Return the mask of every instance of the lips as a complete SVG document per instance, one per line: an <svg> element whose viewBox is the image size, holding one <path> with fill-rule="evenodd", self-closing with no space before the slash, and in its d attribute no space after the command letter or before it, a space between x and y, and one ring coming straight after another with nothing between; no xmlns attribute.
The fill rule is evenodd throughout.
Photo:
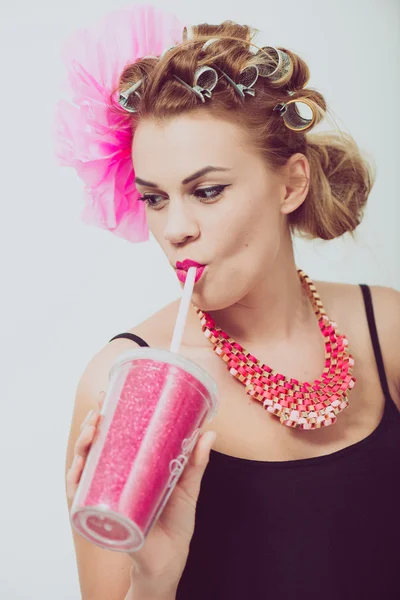
<svg viewBox="0 0 400 600"><path fill-rule="evenodd" d="M188 275L188 271L186 270L177 268L176 271L177 276L179 280L183 283L185 283ZM195 284L200 279L203 274L204 270L205 272L206 266L205 265L196 267Z"/></svg>
<svg viewBox="0 0 400 600"><path fill-rule="evenodd" d="M185 284L188 273L189 267L196 267L195 284L200 279L203 274L204 270L206 269L206 265L204 265L190 259L186 259L182 262L176 261L176 274L179 280Z"/></svg>
<svg viewBox="0 0 400 600"><path fill-rule="evenodd" d="M182 262L177 261L176 266L177 269L187 271L190 267L194 266L195 267L203 267L206 265L201 264L189 259L186 259Z"/></svg>

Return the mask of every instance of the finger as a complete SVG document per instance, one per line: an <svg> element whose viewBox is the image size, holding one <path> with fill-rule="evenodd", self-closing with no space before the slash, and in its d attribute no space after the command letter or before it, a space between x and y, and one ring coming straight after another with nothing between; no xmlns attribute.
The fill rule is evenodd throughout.
<svg viewBox="0 0 400 600"><path fill-rule="evenodd" d="M195 521L196 507L203 475L209 460L209 455L211 447L214 441L212 437L213 432L208 431L202 434L199 438L186 466L183 471L159 520L159 525L164 531L168 535L172 537L180 536L184 539L190 540L193 534Z"/></svg>
<svg viewBox="0 0 400 600"><path fill-rule="evenodd" d="M200 491L201 481L209 461L209 457L211 449L216 437L215 431L207 431L200 436L185 468L179 480L178 484L189 498L190 498L196 502Z"/></svg>
<svg viewBox="0 0 400 600"><path fill-rule="evenodd" d="M87 454L94 437L95 430L95 426L91 425L86 425L85 427L77 439L74 446L74 455L81 455L84 459Z"/></svg>
<svg viewBox="0 0 400 600"><path fill-rule="evenodd" d="M194 467L200 466L205 468L209 461L209 457L211 449L215 441L216 437L216 432L212 431L207 431L201 435L195 447L191 457L190 461Z"/></svg>
<svg viewBox="0 0 400 600"><path fill-rule="evenodd" d="M81 433L85 427L89 425L96 427L97 425L100 414L100 410L99 408L95 408L90 411L85 419L81 425Z"/></svg>
<svg viewBox="0 0 400 600"><path fill-rule="evenodd" d="M81 432L84 428L89 422L90 421L95 409L91 409L93 410L90 410L84 420L81 424L80 426L80 430Z"/></svg>
<svg viewBox="0 0 400 600"><path fill-rule="evenodd" d="M76 455L70 468L67 473L66 478L66 490L68 499L72 500L75 495L80 479L83 468L84 462L82 456Z"/></svg>

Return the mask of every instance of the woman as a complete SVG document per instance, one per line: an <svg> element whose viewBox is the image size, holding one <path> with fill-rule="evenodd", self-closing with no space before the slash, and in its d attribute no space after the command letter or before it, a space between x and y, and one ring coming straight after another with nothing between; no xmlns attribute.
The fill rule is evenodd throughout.
<svg viewBox="0 0 400 600"><path fill-rule="evenodd" d="M161 517L139 552L129 555L102 550L73 533L83 600L156 599L281 599L294 598L355 599L400 597L400 585L396 570L399 544L400 457L400 293L390 288L310 280L295 264L292 239L294 232L309 238L333 239L356 229L373 183L372 171L351 138L337 134L311 134L312 127L323 117L327 107L321 94L306 87L310 72L303 60L288 49L252 48L253 29L227 21L220 26L202 25L184 30L183 40L155 57L141 58L124 69L118 82L119 112L133 130L131 153L137 190L145 204L146 223L182 282L190 260L200 264L181 352L215 377L220 392L220 409L214 420L204 428L191 458ZM115 337L92 358L79 383L67 452L67 493L70 508L95 431L111 365L118 354L139 344L168 349L179 305L176 300L136 327ZM262 394L246 394L246 380L213 350L224 342L223 332L237 347L224 355L247 369L262 364L266 381ZM335 389L318 387L323 372L336 372ZM210 429L218 433L212 452Z"/></svg>

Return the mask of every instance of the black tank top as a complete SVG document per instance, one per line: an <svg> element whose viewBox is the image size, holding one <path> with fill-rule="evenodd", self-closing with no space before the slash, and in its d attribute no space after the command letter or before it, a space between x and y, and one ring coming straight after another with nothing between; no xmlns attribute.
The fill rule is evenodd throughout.
<svg viewBox="0 0 400 600"><path fill-rule="evenodd" d="M370 334L385 402L384 412L378 427L363 440L324 456L279 462L251 460L229 456L213 450L202 481L197 507L195 529L186 566L179 584L176 600L400 600L400 413L390 394L377 333L370 290L367 285L361 284ZM143 347L149 344L129 332L111 338L128 337Z"/></svg>

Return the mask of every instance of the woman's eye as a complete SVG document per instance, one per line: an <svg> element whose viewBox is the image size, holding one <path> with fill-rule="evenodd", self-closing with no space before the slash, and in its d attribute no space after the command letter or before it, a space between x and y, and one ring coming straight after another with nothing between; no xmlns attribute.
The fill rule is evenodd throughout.
<svg viewBox="0 0 400 600"><path fill-rule="evenodd" d="M203 199L214 199L218 197L226 187L229 187L226 185L218 185L206 188L201 188L197 189L194 193L194 195Z"/></svg>
<svg viewBox="0 0 400 600"><path fill-rule="evenodd" d="M145 195L143 196L138 198L139 201L143 201L147 203L146 204L152 208L155 208L155 206L159 206L157 205L161 203L152 203L151 201L155 198L157 198L161 196L149 195Z"/></svg>
<svg viewBox="0 0 400 600"><path fill-rule="evenodd" d="M199 188L193 192L193 195L205 201L209 200L213 200L220 196L223 191L229 185L217 185L212 187L204 188ZM140 201L145 201L148 206L156 210L159 205L166 199L157 195L145 195L139 198ZM155 201L156 198L161 198L160 202Z"/></svg>

